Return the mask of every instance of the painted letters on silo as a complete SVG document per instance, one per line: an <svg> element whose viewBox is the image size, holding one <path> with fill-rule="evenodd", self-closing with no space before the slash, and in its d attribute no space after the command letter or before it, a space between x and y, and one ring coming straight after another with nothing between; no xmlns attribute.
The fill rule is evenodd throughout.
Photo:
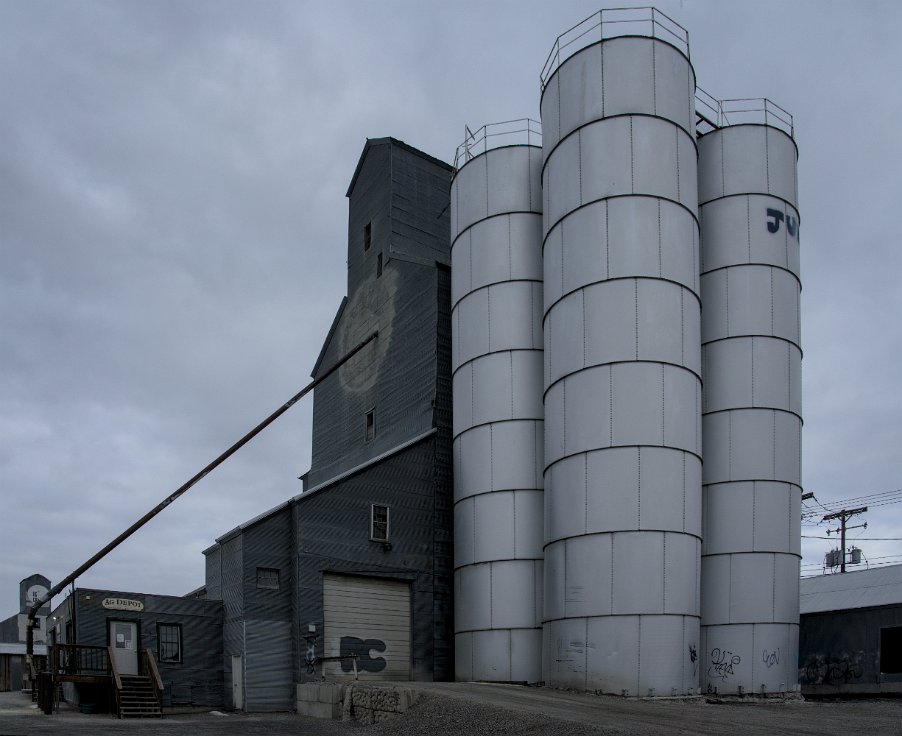
<svg viewBox="0 0 902 736"><path fill-rule="evenodd" d="M652 36L606 37L619 26L606 26L596 14L599 40L546 68L541 108L543 129L545 404L545 583L544 668L547 685L633 695L696 693L698 685L699 575L701 536L701 382L696 150L694 112L695 80L683 29L651 10ZM655 35L673 40L679 34L679 48ZM668 34L656 33L667 23Z"/></svg>
<svg viewBox="0 0 902 736"><path fill-rule="evenodd" d="M704 472L703 477L702 625L701 682L703 689L725 693L770 693L797 689L801 476L801 361L799 315L799 216L797 210L797 150L790 133L770 124L741 124L723 126L699 139L699 170L703 319L702 323ZM761 121L777 121L774 104L761 99ZM751 101L742 101L744 111L754 107Z"/></svg>
<svg viewBox="0 0 902 736"><path fill-rule="evenodd" d="M468 142L451 190L454 443L455 656L457 680L537 682L541 680L543 461L542 355L541 150L537 145L508 145L489 149L496 127L488 126L480 131L485 150L474 156ZM525 140L540 141L535 122L520 121L528 132Z"/></svg>

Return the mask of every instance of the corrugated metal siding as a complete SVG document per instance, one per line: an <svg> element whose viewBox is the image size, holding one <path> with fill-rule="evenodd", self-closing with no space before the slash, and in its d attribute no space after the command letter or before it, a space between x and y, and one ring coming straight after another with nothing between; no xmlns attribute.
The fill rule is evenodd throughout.
<svg viewBox="0 0 902 736"><path fill-rule="evenodd" d="M246 625L245 677L245 709L250 712L279 711L292 710L295 705L294 681L292 669L293 660L290 622L284 622L257 620L247 620Z"/></svg>
<svg viewBox="0 0 902 736"><path fill-rule="evenodd" d="M223 607L220 601L143 594L120 591L81 589L77 591L78 605L76 618L78 644L108 646L108 621L115 620L135 621L138 625L138 645L140 649L147 649L154 653L164 685L163 704L167 706L181 704L209 707L222 707L224 703L222 661L223 641ZM182 634L182 661L178 663L165 663L158 660L157 623L180 624ZM109 610L102 607L102 600L114 597L142 601L145 610L138 612Z"/></svg>
<svg viewBox="0 0 902 736"><path fill-rule="evenodd" d="M902 604L877 608L808 614L801 616L799 644L799 679L802 685L861 685L902 682L902 674L880 673L880 629L887 627L902 626Z"/></svg>
<svg viewBox="0 0 902 736"><path fill-rule="evenodd" d="M453 662L445 656L437 658L435 652L446 646L451 628L450 607L436 604L435 593L449 597L449 571L437 571L434 554L437 532L435 468L437 434L328 489L307 498L301 497L294 507L298 538L298 624L301 632L306 634L308 623L317 626L317 655L322 655L323 606L322 579L324 571L412 580L413 614L412 626L413 680L447 679L453 676ZM391 510L391 549L386 551L380 543L369 541L370 506L372 502L388 504ZM304 671L300 679L317 679Z"/></svg>
<svg viewBox="0 0 902 736"><path fill-rule="evenodd" d="M902 604L902 564L865 570L800 579L800 606L802 614L824 611L839 611L849 609Z"/></svg>
<svg viewBox="0 0 902 736"><path fill-rule="evenodd" d="M360 680L409 680L411 671L410 630L411 617L410 610L411 600L409 583L379 578L331 575L326 574L323 579L324 619L324 652L327 657L358 653L358 676ZM325 668L327 676L331 679L353 678L353 671L348 662L328 662Z"/></svg>
<svg viewBox="0 0 902 736"><path fill-rule="evenodd" d="M221 548L218 544L205 552L205 570L206 598L213 600L222 600L222 593Z"/></svg>
<svg viewBox="0 0 902 736"><path fill-rule="evenodd" d="M227 622L233 619L242 617L244 608L243 587L244 574L243 565L243 534L237 535L221 543L221 595L225 608L225 618Z"/></svg>

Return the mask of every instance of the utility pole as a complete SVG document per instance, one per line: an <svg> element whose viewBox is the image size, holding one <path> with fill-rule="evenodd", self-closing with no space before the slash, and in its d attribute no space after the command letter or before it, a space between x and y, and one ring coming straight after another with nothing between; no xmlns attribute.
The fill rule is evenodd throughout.
<svg viewBox="0 0 902 736"><path fill-rule="evenodd" d="M827 521L839 519L841 524L840 528L841 538L841 573L846 573L846 552L845 547L847 524L847 520L856 515L867 512L868 506L851 509L844 509L840 511L825 515L821 521ZM829 536L830 530L827 531Z"/></svg>

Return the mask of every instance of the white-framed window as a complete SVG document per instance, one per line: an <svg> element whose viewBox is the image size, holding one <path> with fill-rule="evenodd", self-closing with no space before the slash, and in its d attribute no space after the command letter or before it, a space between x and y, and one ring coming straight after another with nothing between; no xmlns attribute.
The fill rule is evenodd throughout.
<svg viewBox="0 0 902 736"><path fill-rule="evenodd" d="M370 537L372 541L389 542L390 522L389 506L385 505L377 504L371 504L371 533Z"/></svg>

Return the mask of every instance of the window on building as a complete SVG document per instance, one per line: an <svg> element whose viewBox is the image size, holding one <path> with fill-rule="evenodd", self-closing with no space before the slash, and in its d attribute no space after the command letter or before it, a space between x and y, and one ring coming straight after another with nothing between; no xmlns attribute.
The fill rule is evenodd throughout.
<svg viewBox="0 0 902 736"><path fill-rule="evenodd" d="M883 673L902 673L902 626L882 628L880 632L880 671Z"/></svg>
<svg viewBox="0 0 902 736"><path fill-rule="evenodd" d="M365 420L365 441L370 441L374 439L375 435L375 418L374 416L375 410L373 409L366 413Z"/></svg>
<svg viewBox="0 0 902 736"><path fill-rule="evenodd" d="M368 251L371 246L372 237L372 232L371 223L367 223L364 228L364 252Z"/></svg>
<svg viewBox="0 0 902 736"><path fill-rule="evenodd" d="M389 507L384 505L374 504L371 507L371 539L375 541L387 542L389 539Z"/></svg>
<svg viewBox="0 0 902 736"><path fill-rule="evenodd" d="M274 589L278 590L280 588L279 569L275 568L257 567L256 574L256 587L266 589Z"/></svg>
<svg viewBox="0 0 902 736"><path fill-rule="evenodd" d="M182 661L181 634L181 624L175 624L157 623L158 661L162 663L177 663Z"/></svg>
<svg viewBox="0 0 902 736"><path fill-rule="evenodd" d="M379 252L377 259L377 277L381 277L383 270L383 254Z"/></svg>

